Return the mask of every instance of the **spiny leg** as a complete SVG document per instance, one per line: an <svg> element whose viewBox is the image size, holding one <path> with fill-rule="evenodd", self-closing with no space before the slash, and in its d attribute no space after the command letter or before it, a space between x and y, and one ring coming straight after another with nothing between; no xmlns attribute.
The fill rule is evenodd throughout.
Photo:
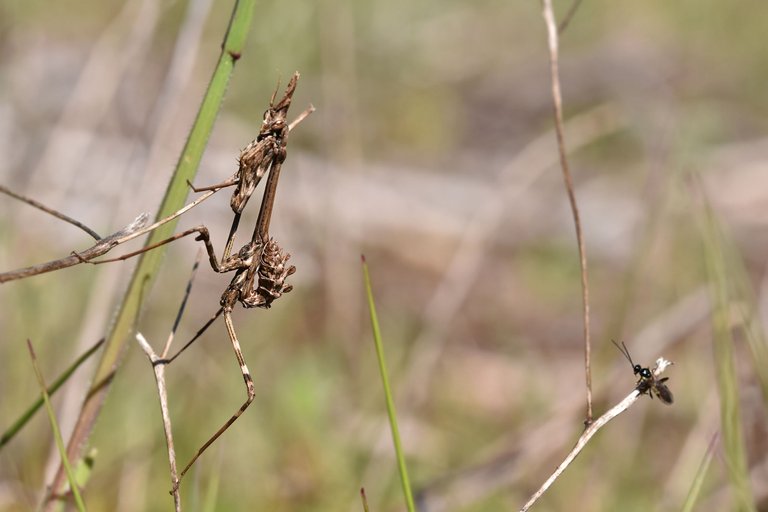
<svg viewBox="0 0 768 512"><path fill-rule="evenodd" d="M187 179L187 184L193 191L197 193L205 191L214 191L231 186L236 185L239 181L239 176L234 176L223 182L217 184L201 187L196 187Z"/></svg>
<svg viewBox="0 0 768 512"><path fill-rule="evenodd" d="M207 441L201 447L182 471L179 477L179 484L183 477L203 452L221 436L241 415L245 411L255 398L255 390L252 378L250 374L243 356L232 322L230 311L225 310L224 315L225 325L244 379L247 391L247 399L225 424Z"/></svg>
<svg viewBox="0 0 768 512"><path fill-rule="evenodd" d="M210 326L223 312L223 308L219 308L217 311L195 334L178 352L168 359L163 361L164 363L169 364L171 363L178 357L201 336Z"/></svg>

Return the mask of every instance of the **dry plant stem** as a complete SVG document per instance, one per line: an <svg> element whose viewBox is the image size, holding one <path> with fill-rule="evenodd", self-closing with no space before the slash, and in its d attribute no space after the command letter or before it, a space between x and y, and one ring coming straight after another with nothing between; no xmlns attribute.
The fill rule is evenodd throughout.
<svg viewBox="0 0 768 512"><path fill-rule="evenodd" d="M62 269L82 263L84 259L97 257L106 253L120 243L119 240L136 232L142 229L146 223L148 218L147 214L141 214L128 225L122 229L104 238L100 239L97 243L81 252L79 255L72 255L59 259L36 265L10 271L0 273L0 284L10 281L34 276L40 274Z"/></svg>
<svg viewBox="0 0 768 512"><path fill-rule="evenodd" d="M168 405L167 396L167 390L164 376L166 364L157 355L142 334L139 331L136 335L137 341L149 359L152 365L155 377L163 422L164 431L166 439L172 485L172 493L174 500L175 512L181 512L181 503L180 494L178 490L178 477L175 452L173 440L171 422Z"/></svg>
<svg viewBox="0 0 768 512"><path fill-rule="evenodd" d="M571 463L586 445L596 432L614 418L626 410L637 401L641 395L640 386L646 382L641 379L637 387L625 398L595 421L589 424L578 440L575 446L572 450L554 472L532 496L528 501L520 510L520 512L525 512L534 504ZM655 378L662 374L668 366L672 363L660 357L653 371L653 377ZM646 389L645 391L652 397L652 390Z"/></svg>
<svg viewBox="0 0 768 512"><path fill-rule="evenodd" d="M175 512L181 512L181 500L178 488L179 479L177 469L171 422L167 397L167 389L164 376L167 363L166 357L175 336L176 330L182 318L196 273L198 268L202 253L198 251L185 291L184 295L162 354L158 356L141 333L136 333L136 339L152 364L156 382L167 446L171 477L172 493L174 500Z"/></svg>
<svg viewBox="0 0 768 512"><path fill-rule="evenodd" d="M89 262L93 259L105 254L115 247L150 232L180 216L204 201L216 192L218 188L204 194L174 213L150 225L145 227L146 222L148 218L147 214L141 214L129 225L113 234L101 239L94 245L80 252L74 252L69 256L41 264L6 272L0 274L0 284L14 280L26 278L36 275L62 269L82 263ZM154 247L163 244L155 244ZM136 251L137 254L144 251Z"/></svg>
<svg viewBox="0 0 768 512"><path fill-rule="evenodd" d="M552 7L551 0L542 0L544 20L547 28L549 50L553 101L555 114L555 126L561 167L574 221L580 260L583 307L585 358L585 376L587 392L587 411L585 425L591 424L592 420L591 346L590 339L589 300L589 294L586 251L581 225L579 212L575 196L572 179L567 159L563 126L562 99L560 86L558 62L558 32Z"/></svg>
<svg viewBox="0 0 768 512"><path fill-rule="evenodd" d="M14 192L2 185L0 185L0 192L30 205L79 228L84 231L96 240L100 240L101 236L97 234L94 230L74 219L64 214L46 206L32 199Z"/></svg>
<svg viewBox="0 0 768 512"><path fill-rule="evenodd" d="M629 395L599 418L591 423L584 431L578 440L576 445L554 472L532 496L520 510L520 512L526 512L540 498L571 463L586 445L596 432L611 420L627 409L639 399L640 395L638 390L633 390Z"/></svg>

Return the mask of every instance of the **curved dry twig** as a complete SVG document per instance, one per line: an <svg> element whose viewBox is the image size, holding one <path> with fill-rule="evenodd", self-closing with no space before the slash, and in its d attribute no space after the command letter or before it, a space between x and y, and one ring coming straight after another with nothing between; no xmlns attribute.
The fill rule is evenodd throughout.
<svg viewBox="0 0 768 512"><path fill-rule="evenodd" d="M552 92L555 117L555 124L561 167L574 221L580 260L583 306L585 357L585 376L587 392L587 413L585 423L587 427L592 421L591 351L589 311L589 292L586 249L580 219L580 215L575 196L572 178L567 158L564 137L562 100L559 76L558 53L558 30L556 24L551 0L542 0L544 18L548 34Z"/></svg>
<svg viewBox="0 0 768 512"><path fill-rule="evenodd" d="M0 184L0 192L30 205L79 228L98 241L102 238L99 234L84 224L54 209L48 207L39 202L15 192Z"/></svg>

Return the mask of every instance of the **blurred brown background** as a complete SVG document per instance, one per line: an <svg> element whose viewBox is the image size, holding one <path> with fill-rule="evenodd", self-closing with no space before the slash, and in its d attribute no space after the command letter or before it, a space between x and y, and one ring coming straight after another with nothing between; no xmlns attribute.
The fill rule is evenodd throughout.
<svg viewBox="0 0 768 512"><path fill-rule="evenodd" d="M290 118L312 103L318 111L292 133L280 185L272 231L293 255L295 290L268 311L235 311L235 323L258 390L255 403L198 463L182 490L189 510L362 510L357 491L365 485L373 510L397 510L402 504L362 287L359 255L364 252L370 265L411 476L424 510L516 510L561 461L581 431L585 405L580 280L574 231L554 144L546 37L539 2L365 1L258 2L253 26L197 177L197 184L210 184L232 176L239 151L255 136L275 85L296 70L302 72ZM768 98L766 94L768 13L759 2L651 1L583 3L561 40L561 66L567 137L590 265L595 407L598 415L632 390L634 376L609 339L625 340L636 361L648 366L661 354L677 363L667 374L677 402L670 408L645 399L604 429L538 505L538 510L678 510L719 423L709 300L702 244L702 197L711 203L756 295L755 323L766 320L765 206L768 201ZM155 212L218 55L233 2L87 1L2 3L0 9L0 183L77 218L104 235L120 229L141 212ZM39 394L23 340L32 339L49 380L104 333L135 261L95 267L81 266L0 286L0 428L6 428ZM89 444L99 451L85 498L92 510L170 510L164 441L152 373L143 353L131 347ZM243 385L221 322L167 370L178 457L184 460L243 402ZM0 197L0 270L51 260L91 245L83 233L10 198ZM43 413L0 453L0 510L32 509L58 457ZM765 404L744 341L734 344L744 433L756 502L767 500ZM191 239L173 244L139 326L157 348L166 338L198 247ZM177 339L186 341L214 311L229 277L200 271ZM184 216L178 228L209 225L218 251L232 219L226 191ZM732 510L724 462L716 454L697 510ZM91 369L85 368L54 401L65 432L71 427ZM555 3L561 17L569 3Z"/></svg>

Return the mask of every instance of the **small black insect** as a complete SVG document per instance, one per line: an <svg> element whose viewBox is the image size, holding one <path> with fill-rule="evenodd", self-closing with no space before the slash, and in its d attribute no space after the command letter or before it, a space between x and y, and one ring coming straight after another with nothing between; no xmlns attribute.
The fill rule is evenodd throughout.
<svg viewBox="0 0 768 512"><path fill-rule="evenodd" d="M629 361L633 369L634 375L639 375L639 379L636 386L637 391L641 394L647 394L652 400L654 393L664 404L671 405L673 402L673 395L665 383L669 379L666 377L658 380L650 369L634 363L625 344L622 342L620 347L613 339L613 343Z"/></svg>

